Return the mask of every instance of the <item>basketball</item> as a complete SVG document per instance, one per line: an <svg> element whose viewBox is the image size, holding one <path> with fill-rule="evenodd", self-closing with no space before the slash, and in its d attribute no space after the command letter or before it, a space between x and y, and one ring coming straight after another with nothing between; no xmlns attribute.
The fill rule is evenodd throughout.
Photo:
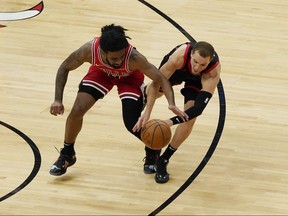
<svg viewBox="0 0 288 216"><path fill-rule="evenodd" d="M141 138L144 144L148 147L155 150L159 150L166 146L170 141L172 134L171 129L168 124L166 124L163 120L157 119L152 119L148 121L147 121L145 125L143 127L141 131Z"/></svg>

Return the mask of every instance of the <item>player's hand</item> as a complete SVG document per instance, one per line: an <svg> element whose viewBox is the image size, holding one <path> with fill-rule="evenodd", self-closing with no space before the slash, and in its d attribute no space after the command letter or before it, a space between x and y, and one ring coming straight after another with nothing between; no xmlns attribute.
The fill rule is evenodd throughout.
<svg viewBox="0 0 288 216"><path fill-rule="evenodd" d="M50 113L55 116L60 115L62 115L63 114L65 109L64 110L64 106L61 102L55 101L51 104L50 109Z"/></svg>
<svg viewBox="0 0 288 216"><path fill-rule="evenodd" d="M151 116L145 113L141 116L140 116L137 122L133 128L132 130L133 132L137 132L141 130L141 129L149 119L150 117Z"/></svg>
<svg viewBox="0 0 288 216"><path fill-rule="evenodd" d="M183 121L187 121L189 120L189 116L184 112L182 111L177 107L173 105L169 105L169 108L173 113L182 118Z"/></svg>

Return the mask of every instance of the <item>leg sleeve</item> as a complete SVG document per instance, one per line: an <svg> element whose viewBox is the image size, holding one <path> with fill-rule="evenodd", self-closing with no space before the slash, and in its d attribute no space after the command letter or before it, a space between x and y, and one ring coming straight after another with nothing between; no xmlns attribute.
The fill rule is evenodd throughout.
<svg viewBox="0 0 288 216"><path fill-rule="evenodd" d="M141 140L140 134L140 130L139 132L133 132L132 129L138 120L139 116L140 117L143 105L143 97L141 96L137 101L132 99L122 99L122 115L125 126L127 130L139 139Z"/></svg>

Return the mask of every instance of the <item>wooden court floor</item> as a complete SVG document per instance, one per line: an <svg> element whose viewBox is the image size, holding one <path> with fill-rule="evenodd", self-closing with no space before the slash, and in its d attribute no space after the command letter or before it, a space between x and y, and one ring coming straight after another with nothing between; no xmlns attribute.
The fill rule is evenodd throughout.
<svg viewBox="0 0 288 216"><path fill-rule="evenodd" d="M175 46L188 40L185 36L169 22L141 2L134 0L43 1L44 7L40 14L30 19L13 21L1 20L9 12L24 11L38 4L41 0L1 0L0 15L0 197L0 215L148 215L161 205L178 190L197 168L211 145L219 121L220 99L217 91L204 112L198 119L191 135L171 159L168 168L172 179L166 184L156 184L153 175L144 175L143 170L144 145L126 131L122 122L120 101L115 89L88 112L84 121L84 125L75 145L78 162L60 177L49 176L49 168L59 155L54 147L62 148L65 120L74 102L79 81L86 73L89 65L84 65L70 74L64 93L64 103L66 110L63 116L50 116L49 108L54 96L54 82L57 69L63 60L73 51L100 33L101 26L113 23L121 25L128 29L127 35L133 38L130 42L154 64L158 66L163 56ZM224 127L216 149L208 163L193 182L172 202L160 211L157 215L288 215L288 68L287 64L288 48L288 1L229 0L149 0L148 2L166 14L197 40L205 40L213 44L220 57L222 66L221 78L224 92L226 117ZM156 103L152 118L165 119L172 116L165 100L161 98ZM175 92L177 105L182 107L182 98L177 87ZM35 174L35 157L40 168Z"/></svg>

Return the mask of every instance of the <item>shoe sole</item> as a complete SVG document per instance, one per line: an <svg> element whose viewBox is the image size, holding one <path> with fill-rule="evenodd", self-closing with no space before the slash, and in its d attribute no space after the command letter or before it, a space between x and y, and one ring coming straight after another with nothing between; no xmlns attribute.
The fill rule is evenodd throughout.
<svg viewBox="0 0 288 216"><path fill-rule="evenodd" d="M66 173L66 169L65 172L61 173L55 173L50 171L50 173L49 171L50 175L56 176L60 176Z"/></svg>
<svg viewBox="0 0 288 216"><path fill-rule="evenodd" d="M68 165L66 169L65 168L64 172L59 173L51 172L51 169L49 172L50 175L56 176L60 176L66 173L68 167L69 167L75 164L77 160L76 156L75 159L72 163Z"/></svg>
<svg viewBox="0 0 288 216"><path fill-rule="evenodd" d="M151 174L156 173L155 166L153 165L148 165L144 165L143 172L146 174ZM145 166L148 168L146 169L145 170ZM149 168L149 167L153 167L154 168Z"/></svg>
<svg viewBox="0 0 288 216"><path fill-rule="evenodd" d="M157 174L156 174L154 179L155 179L156 182L161 184L166 183L168 182L170 178L169 179L169 175L168 173L167 178L163 179L161 179L157 178Z"/></svg>

